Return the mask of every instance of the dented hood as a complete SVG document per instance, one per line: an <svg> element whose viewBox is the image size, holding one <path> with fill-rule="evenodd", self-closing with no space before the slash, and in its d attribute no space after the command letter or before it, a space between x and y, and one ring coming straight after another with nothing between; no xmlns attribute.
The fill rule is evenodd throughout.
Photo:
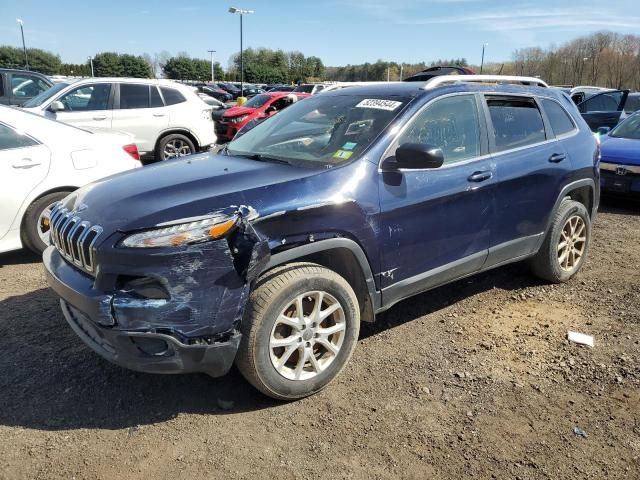
<svg viewBox="0 0 640 480"><path fill-rule="evenodd" d="M101 225L106 233L135 230L149 228L161 223L207 214L234 205L250 205L256 208L284 183L301 179L319 171L310 169L216 154L201 154L156 164L109 177L81 188L67 198L66 207L77 211L82 220Z"/></svg>

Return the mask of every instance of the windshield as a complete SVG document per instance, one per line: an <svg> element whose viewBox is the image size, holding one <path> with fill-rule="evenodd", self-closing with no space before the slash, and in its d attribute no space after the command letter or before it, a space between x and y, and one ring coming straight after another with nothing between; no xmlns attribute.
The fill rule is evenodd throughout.
<svg viewBox="0 0 640 480"><path fill-rule="evenodd" d="M324 95L303 99L272 117L264 121L231 142L227 148L228 154L242 156L255 156L283 160L293 164L306 166L335 165L358 158L404 108L410 99L406 97L366 95L344 95Z"/></svg>
<svg viewBox="0 0 640 480"><path fill-rule="evenodd" d="M61 82L54 85L48 89L24 103L23 107L27 108L31 108L40 106L47 100L60 91L71 84L65 82Z"/></svg>
<svg viewBox="0 0 640 480"><path fill-rule="evenodd" d="M266 104L271 98L270 96L266 95L257 95L242 105L243 107L252 108L259 108ZM247 91L245 88L245 92Z"/></svg>
<svg viewBox="0 0 640 480"><path fill-rule="evenodd" d="M631 116L627 119L621 123L610 132L609 136L612 137L634 139L640 140L640 114L636 114Z"/></svg>
<svg viewBox="0 0 640 480"><path fill-rule="evenodd" d="M293 91L295 92L308 93L312 93L314 85L310 85L308 84L306 85L300 85L294 88Z"/></svg>

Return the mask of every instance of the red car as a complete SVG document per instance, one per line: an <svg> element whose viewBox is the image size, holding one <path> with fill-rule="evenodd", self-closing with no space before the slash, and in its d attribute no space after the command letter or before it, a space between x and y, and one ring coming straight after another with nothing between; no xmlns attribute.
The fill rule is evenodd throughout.
<svg viewBox="0 0 640 480"><path fill-rule="evenodd" d="M254 119L265 118L275 115L279 111L294 103L294 101L303 99L309 96L309 94L301 93L292 94L289 92L268 92L254 96L242 106L236 106L229 109L225 112L220 120L216 125L216 134L220 140L226 141L230 141L241 128Z"/></svg>

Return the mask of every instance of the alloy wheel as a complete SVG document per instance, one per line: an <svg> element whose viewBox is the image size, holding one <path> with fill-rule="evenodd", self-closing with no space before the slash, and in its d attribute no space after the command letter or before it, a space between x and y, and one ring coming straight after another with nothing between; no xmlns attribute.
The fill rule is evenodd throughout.
<svg viewBox="0 0 640 480"><path fill-rule="evenodd" d="M44 208L38 217L37 226L37 233L40 239L45 245L49 245L50 235L50 218L53 207L58 203L57 201Z"/></svg>
<svg viewBox="0 0 640 480"><path fill-rule="evenodd" d="M191 154L192 153L190 145L180 139L175 139L171 140L166 143L163 151L165 159L175 158Z"/></svg>
<svg viewBox="0 0 640 480"><path fill-rule="evenodd" d="M340 352L346 333L346 316L343 308L336 298L324 291L311 291L299 295L290 301L277 318L270 335L269 348L271 363L281 376L291 380L307 380L316 376L328 368Z"/></svg>
<svg viewBox="0 0 640 480"><path fill-rule="evenodd" d="M571 271L577 266L585 251L586 242L587 238L586 225L583 219L577 215L573 215L565 223L563 227L557 248L558 260L560 267L565 271Z"/></svg>

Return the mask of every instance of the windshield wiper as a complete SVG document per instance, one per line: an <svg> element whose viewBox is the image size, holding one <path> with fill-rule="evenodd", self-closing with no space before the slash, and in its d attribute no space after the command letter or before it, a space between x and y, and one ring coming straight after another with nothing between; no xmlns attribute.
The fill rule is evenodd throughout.
<svg viewBox="0 0 640 480"><path fill-rule="evenodd" d="M257 161L268 162L279 163L288 165L292 164L288 161L280 158L271 157L255 153L257 154L231 154L234 156L245 158Z"/></svg>

